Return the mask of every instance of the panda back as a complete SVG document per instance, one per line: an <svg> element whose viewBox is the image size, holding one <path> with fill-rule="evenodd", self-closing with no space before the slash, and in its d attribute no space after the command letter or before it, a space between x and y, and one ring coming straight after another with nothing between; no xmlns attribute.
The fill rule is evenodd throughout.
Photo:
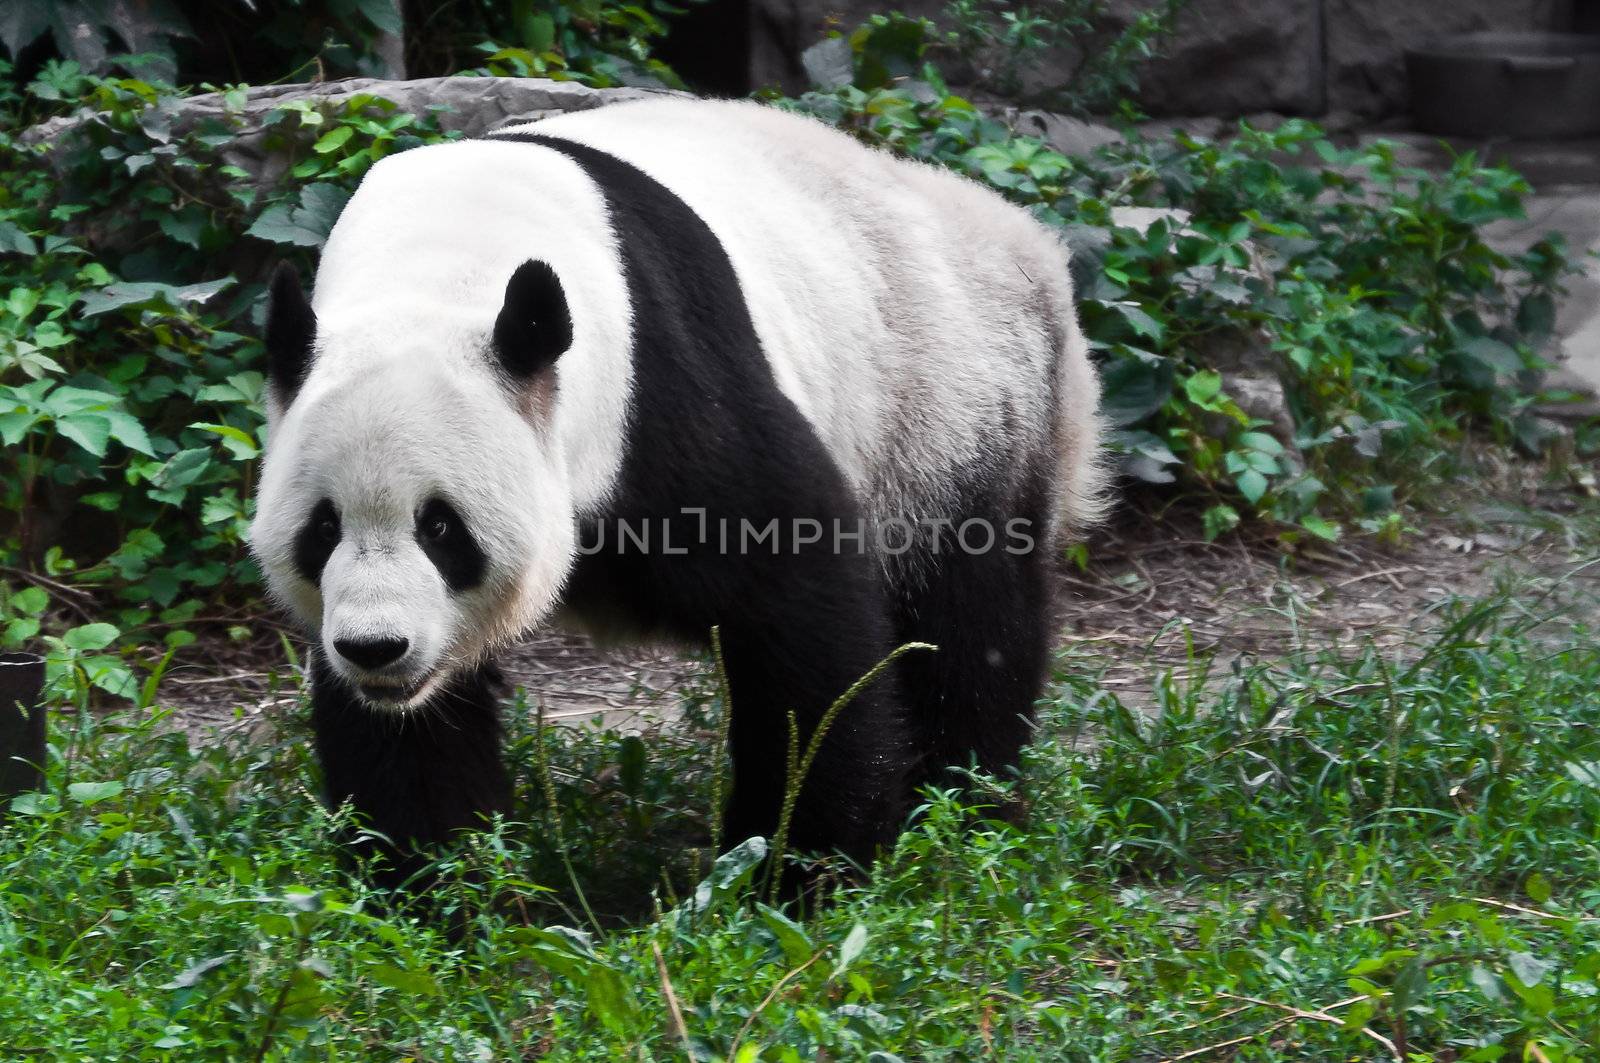
<svg viewBox="0 0 1600 1063"><path fill-rule="evenodd" d="M1064 247L1026 213L970 181L874 150L809 119L746 102L659 100L569 114L509 130L575 141L616 156L660 182L704 220L731 260L774 378L876 512L933 516L956 507L953 472L980 470L987 477L1017 475L1056 455L1060 419L1094 422L1093 377L1076 380L1077 400L1057 386L1065 352L1076 336Z"/></svg>

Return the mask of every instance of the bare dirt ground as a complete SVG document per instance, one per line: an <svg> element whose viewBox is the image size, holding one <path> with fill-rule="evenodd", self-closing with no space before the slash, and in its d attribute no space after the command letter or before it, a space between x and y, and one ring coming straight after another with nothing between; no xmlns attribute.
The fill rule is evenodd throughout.
<svg viewBox="0 0 1600 1063"><path fill-rule="evenodd" d="M1058 566L1055 612L1064 667L1103 670L1101 683L1132 707L1147 705L1154 675L1169 668L1182 677L1193 649L1200 657L1274 659L1305 646L1353 649L1367 642L1396 653L1427 634L1439 606L1455 597L1478 597L1503 589L1549 608L1600 616L1600 505L1579 489L1536 483L1530 471L1511 469L1491 494L1480 490L1442 512L1415 515L1401 545L1301 543L1290 553L1276 543L1236 538L1204 542L1192 517L1155 518L1134 505L1090 540L1087 567ZM635 728L672 716L682 693L705 673L703 659L668 648L600 649L579 635L546 630L501 657L506 676L558 722ZM251 733L296 708L300 685L283 647L297 647L295 636L259 617L242 640L210 635L186 651L162 681L159 703L174 710L172 721L201 742L241 728Z"/></svg>
<svg viewBox="0 0 1600 1063"><path fill-rule="evenodd" d="M1134 708L1146 707L1156 674L1168 670L1183 679L1192 659L1271 661L1301 649L1357 650L1369 644L1402 657L1440 625L1441 608L1456 599L1478 599L1501 591L1541 616L1600 615L1600 506L1567 491L1531 490L1521 498L1476 498L1446 512L1412 517L1412 529L1398 547L1360 540L1344 545L1315 542L1290 555L1265 543L1239 540L1205 543L1199 536L1148 541L1102 534L1085 573L1062 572L1058 577L1066 593L1058 594L1059 642L1068 660L1105 670L1099 682Z"/></svg>

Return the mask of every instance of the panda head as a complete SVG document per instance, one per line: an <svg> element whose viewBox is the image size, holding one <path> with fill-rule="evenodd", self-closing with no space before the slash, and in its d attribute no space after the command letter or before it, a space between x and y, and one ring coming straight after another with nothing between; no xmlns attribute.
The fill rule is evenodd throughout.
<svg viewBox="0 0 1600 1063"><path fill-rule="evenodd" d="M549 612L573 562L576 521L565 461L549 422L555 363L572 342L572 323L560 283L543 262L526 262L513 272L493 324L441 308L425 317L387 304L366 308L328 307L319 321L292 270L281 266L273 281L267 328L270 437L250 540L274 597L296 614L338 675L372 705L400 709L422 706L454 672L477 665L489 649L537 622Z"/></svg>

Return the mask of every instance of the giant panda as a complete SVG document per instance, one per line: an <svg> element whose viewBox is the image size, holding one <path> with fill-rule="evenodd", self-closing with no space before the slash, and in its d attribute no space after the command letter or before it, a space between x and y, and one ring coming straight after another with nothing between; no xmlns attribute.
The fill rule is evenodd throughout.
<svg viewBox="0 0 1600 1063"><path fill-rule="evenodd" d="M900 644L922 641L862 691L825 735L792 815L793 846L865 860L897 834L916 786L954 765L1004 772L1025 744L1050 651L1048 561L1062 531L1087 525L1102 503L1097 380L1076 320L1065 247L1035 219L972 181L872 149L813 120L753 103L664 98L575 113L385 158L366 175L328 237L309 302L287 267L273 278L267 326L270 431L250 541L272 591L308 633L312 728L330 803L352 805L383 838L379 873L397 882L416 871L429 848L509 807L511 785L500 755L494 652L542 623L572 623L610 635L702 643L719 627L730 693L732 781L723 835L732 841L773 832L782 806L791 712L804 743L827 707Z"/></svg>

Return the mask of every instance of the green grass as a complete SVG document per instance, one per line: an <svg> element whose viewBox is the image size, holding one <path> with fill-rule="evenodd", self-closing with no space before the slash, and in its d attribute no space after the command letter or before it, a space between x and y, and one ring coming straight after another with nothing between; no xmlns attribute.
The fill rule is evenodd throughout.
<svg viewBox="0 0 1600 1063"><path fill-rule="evenodd" d="M1544 624L1506 601L1455 606L1432 639L1405 657L1311 652L1262 666L1198 668L1200 681L1158 680L1159 716L1138 719L1068 659L1020 784L1030 808L1025 828L979 822L949 794L932 794L897 850L866 882L817 913L781 913L756 902L751 846L699 874L694 857L706 838L717 699L694 696L683 724L649 738L518 726L511 749L519 774L519 820L480 837L456 859L448 900L473 927L459 943L379 908L341 867L299 733L270 745L191 750L157 718L82 718L55 731L48 793L24 799L0 834L0 1057L59 1059L668 1059L1099 1059L1382 1060L1593 1060L1600 1037L1600 648L1588 629ZM535 766L540 742L552 767L553 810ZM571 878L581 882L598 926L573 901Z"/></svg>

